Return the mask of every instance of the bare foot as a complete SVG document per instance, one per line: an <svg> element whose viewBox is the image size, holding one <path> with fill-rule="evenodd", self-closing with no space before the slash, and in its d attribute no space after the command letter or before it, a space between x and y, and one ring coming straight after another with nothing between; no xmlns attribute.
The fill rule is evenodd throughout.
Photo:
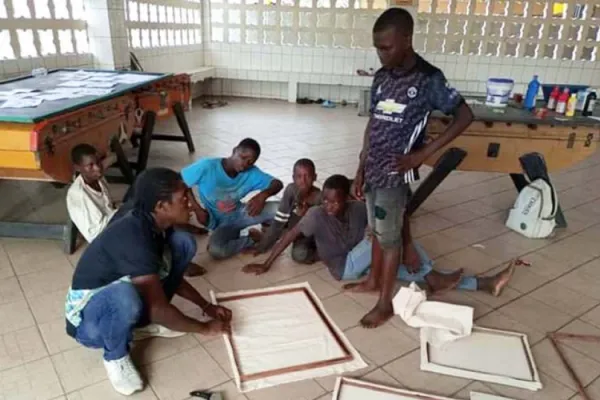
<svg viewBox="0 0 600 400"><path fill-rule="evenodd" d="M207 272L205 268L195 263L191 262L190 262L185 272L185 276L190 277L202 276L203 275Z"/></svg>
<svg viewBox="0 0 600 400"><path fill-rule="evenodd" d="M483 287L491 294L496 297L500 296L505 287L507 286L515 271L516 264L512 262L509 266L492 277L480 278L485 281Z"/></svg>
<svg viewBox="0 0 600 400"><path fill-rule="evenodd" d="M409 273L415 273L419 271L421 262L420 258L412 242L411 242L403 246L403 256L402 263L407 269Z"/></svg>
<svg viewBox="0 0 600 400"><path fill-rule="evenodd" d="M377 284L370 279L369 279L359 282L350 283L343 285L343 290L358 293L378 292L380 288Z"/></svg>
<svg viewBox="0 0 600 400"><path fill-rule="evenodd" d="M392 304L382 306L378 304L368 313L360 320L361 325L365 328L370 329L376 328L382 325L390 319L393 315L393 308Z"/></svg>
<svg viewBox="0 0 600 400"><path fill-rule="evenodd" d="M449 274L444 274L437 271L433 270L425 276L425 280L429 288L431 294L439 294L446 291L454 289L459 283L462 277L463 269L459 269Z"/></svg>

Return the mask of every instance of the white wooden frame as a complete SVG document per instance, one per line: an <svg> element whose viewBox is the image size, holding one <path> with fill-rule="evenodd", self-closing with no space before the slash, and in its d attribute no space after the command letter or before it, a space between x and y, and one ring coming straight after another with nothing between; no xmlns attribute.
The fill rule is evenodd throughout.
<svg viewBox="0 0 600 400"><path fill-rule="evenodd" d="M470 400L515 400L508 398L504 397L485 393L474 392L470 392Z"/></svg>
<svg viewBox="0 0 600 400"><path fill-rule="evenodd" d="M427 400L452 400L454 399L423 393L410 391L402 389L372 383L355 379L343 377L338 377L333 394L332 400L344 400L341 396L343 387L353 386L372 390L372 391L389 394L396 400L404 399Z"/></svg>
<svg viewBox="0 0 600 400"><path fill-rule="evenodd" d="M260 297L276 296L290 294L303 294L310 303L317 319L322 323L325 328L338 345L342 355L338 357L327 357L313 362L303 363L248 373L244 372L241 363L239 350L236 341L236 316L233 317L231 334L224 335L225 343L238 389L244 393L250 391L297 381L325 376L340 374L364 368L368 366L362 359L360 355L330 317L326 313L322 303L313 291L308 282L253 290L246 290L224 293L216 293L211 290L211 299L214 304L221 304L226 307L233 302Z"/></svg>
<svg viewBox="0 0 600 400"><path fill-rule="evenodd" d="M531 380L518 379L514 377L467 369L459 365L452 366L437 364L432 361L430 356L436 349L428 344L423 333L421 333L421 370L475 380L484 381L536 391L542 388L542 385L526 335L521 333L478 327L474 326L471 334L478 333L490 334L490 346L494 346L494 335L512 336L520 338L531 375ZM451 346L455 343L462 341L469 340L470 336L444 345L445 346Z"/></svg>

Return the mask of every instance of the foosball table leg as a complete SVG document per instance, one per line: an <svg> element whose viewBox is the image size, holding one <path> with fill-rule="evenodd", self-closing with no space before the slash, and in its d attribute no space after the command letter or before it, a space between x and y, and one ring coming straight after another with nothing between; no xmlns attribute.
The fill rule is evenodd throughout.
<svg viewBox="0 0 600 400"><path fill-rule="evenodd" d="M442 155L434 167L432 172L427 177L419 186L411 197L406 208L406 214L410 217L429 196L443 181L449 174L457 168L467 155L465 150L458 148L450 148Z"/></svg>
<svg viewBox="0 0 600 400"><path fill-rule="evenodd" d="M117 165L121 173L126 180L129 185L133 184L135 177L134 173L119 140L117 137L112 137L110 145L111 151L116 154L117 160Z"/></svg>
<svg viewBox="0 0 600 400"><path fill-rule="evenodd" d="M548 173L545 161L542 154L534 152L532 153L528 153L520 157L519 160L524 171L530 182L531 182L537 179L543 179L552 186ZM567 227L567 223L557 198L556 200L557 204L557 210L555 219L558 228L563 228ZM515 178L519 180L519 186L513 177L513 175L520 175L518 174L511 174L511 177L518 191L519 191L527 184L527 180L522 175L522 178Z"/></svg>
<svg viewBox="0 0 600 400"><path fill-rule="evenodd" d="M195 148L194 144L187 121L182 104L178 102L173 105L173 111L176 117L177 122L184 136L185 140L187 144L188 150L191 154L195 152Z"/></svg>
<svg viewBox="0 0 600 400"><path fill-rule="evenodd" d="M68 220L64 227L63 236L63 240L64 252L69 255L74 253L76 249L77 243L78 233L78 229L69 217Z"/></svg>
<svg viewBox="0 0 600 400"><path fill-rule="evenodd" d="M152 137L156 119L156 114L151 111L146 111L144 117L144 122L141 134L140 140L140 144L137 162L135 165L136 173L138 174L145 170L147 165Z"/></svg>

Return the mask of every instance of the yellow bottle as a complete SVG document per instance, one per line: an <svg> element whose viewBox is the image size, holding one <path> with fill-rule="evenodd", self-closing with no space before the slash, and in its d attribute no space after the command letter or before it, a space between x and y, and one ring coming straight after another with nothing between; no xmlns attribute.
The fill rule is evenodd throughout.
<svg viewBox="0 0 600 400"><path fill-rule="evenodd" d="M577 96L574 92L570 97L567 103L567 105L565 115L567 117L573 117L575 114L576 105L577 101Z"/></svg>

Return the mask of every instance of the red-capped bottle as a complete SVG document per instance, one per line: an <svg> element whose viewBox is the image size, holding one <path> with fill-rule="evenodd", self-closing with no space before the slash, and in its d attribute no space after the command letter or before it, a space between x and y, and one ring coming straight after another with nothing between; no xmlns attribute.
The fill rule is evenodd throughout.
<svg viewBox="0 0 600 400"><path fill-rule="evenodd" d="M557 104L558 98L560 95L560 90L558 86L555 86L550 95L548 100L547 109L551 110L555 109Z"/></svg>
<svg viewBox="0 0 600 400"><path fill-rule="evenodd" d="M556 108L556 113L560 114L564 114L566 110L567 103L569 99L569 89L565 88L558 98Z"/></svg>

